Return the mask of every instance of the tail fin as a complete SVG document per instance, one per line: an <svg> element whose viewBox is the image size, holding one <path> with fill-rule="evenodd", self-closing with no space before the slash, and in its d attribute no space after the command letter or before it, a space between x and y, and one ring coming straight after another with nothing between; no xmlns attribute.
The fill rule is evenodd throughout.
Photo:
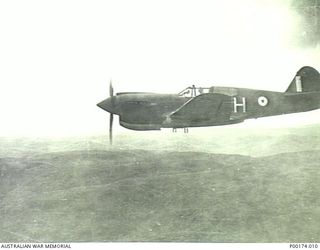
<svg viewBox="0 0 320 250"><path fill-rule="evenodd" d="M309 92L320 91L320 76L319 72L315 69L311 67L307 66L303 66L296 74L296 75L290 84L286 92L290 93L303 92Z"/></svg>

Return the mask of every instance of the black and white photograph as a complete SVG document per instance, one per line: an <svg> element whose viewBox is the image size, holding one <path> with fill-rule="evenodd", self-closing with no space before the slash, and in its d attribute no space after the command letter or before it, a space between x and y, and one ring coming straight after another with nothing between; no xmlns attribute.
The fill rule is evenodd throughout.
<svg viewBox="0 0 320 250"><path fill-rule="evenodd" d="M27 0L0 1L0 242L1 248L16 248L3 243L51 243L38 248L68 248L70 243L285 243L286 248L317 248L320 240L320 1L316 0L169 0L92 0ZM299 242L308 245L288 245Z"/></svg>

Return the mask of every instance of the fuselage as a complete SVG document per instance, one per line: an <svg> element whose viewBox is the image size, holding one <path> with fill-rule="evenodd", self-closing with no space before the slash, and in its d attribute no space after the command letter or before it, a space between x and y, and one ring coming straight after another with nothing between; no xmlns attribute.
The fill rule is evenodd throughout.
<svg viewBox="0 0 320 250"><path fill-rule="evenodd" d="M188 103L201 101L200 94L191 96L172 94L136 93L120 93L99 103L98 106L111 113L119 115L120 125L130 129L139 130L157 130L163 128L180 128L223 125L239 123L247 119L301 112L317 109L320 107L320 95L318 91L312 92L287 93L240 88L220 87L211 87L210 92L205 95L212 95L212 101L202 101L204 105L199 104L195 105L195 110L200 112L207 113L206 117L198 115L196 120L192 112L179 117L179 119L171 119L171 114L180 109ZM220 95L224 97L216 108L214 101L215 96ZM216 112L209 112L214 109Z"/></svg>

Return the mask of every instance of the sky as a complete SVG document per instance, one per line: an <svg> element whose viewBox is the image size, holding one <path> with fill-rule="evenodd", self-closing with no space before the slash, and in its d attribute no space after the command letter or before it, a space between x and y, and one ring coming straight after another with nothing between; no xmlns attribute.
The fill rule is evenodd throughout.
<svg viewBox="0 0 320 250"><path fill-rule="evenodd" d="M95 105L108 96L108 85L111 78L116 92L131 91L141 91L161 93L177 93L192 84L199 86L229 86L282 91L286 89L300 67L310 65L320 70L320 49L318 44L303 43L297 38L304 35L303 18L292 6L290 0L228 0L224 1L212 0L138 0L132 1L126 0L86 1L60 0L52 1L36 0L24 1L0 1L0 113L1 117L0 136L55 136L84 135L104 133L108 130L108 114ZM281 126L289 126L298 121L302 123L320 122L320 113L316 111L308 113L278 118L264 118L241 126L267 126L277 124ZM126 133L126 130L116 124L115 133Z"/></svg>

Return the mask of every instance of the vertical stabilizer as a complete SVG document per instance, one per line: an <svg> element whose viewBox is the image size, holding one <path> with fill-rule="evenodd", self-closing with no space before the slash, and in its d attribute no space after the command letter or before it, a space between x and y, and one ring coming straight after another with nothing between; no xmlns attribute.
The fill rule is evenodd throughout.
<svg viewBox="0 0 320 250"><path fill-rule="evenodd" d="M294 78L290 84L286 92L292 93L305 92L309 92L320 91L320 76L319 72L315 69L311 67L307 66L305 66L300 69L296 74Z"/></svg>

